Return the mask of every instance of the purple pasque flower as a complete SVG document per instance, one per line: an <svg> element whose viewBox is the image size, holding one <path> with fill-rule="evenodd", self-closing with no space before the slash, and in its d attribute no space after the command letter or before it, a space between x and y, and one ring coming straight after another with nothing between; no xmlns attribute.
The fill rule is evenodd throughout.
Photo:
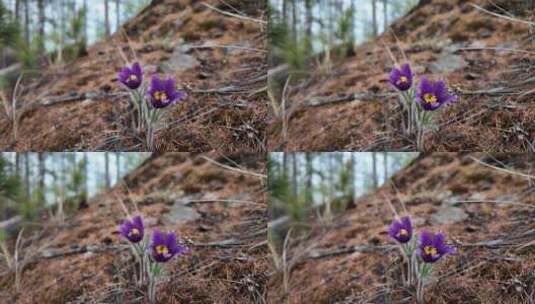
<svg viewBox="0 0 535 304"><path fill-rule="evenodd" d="M389 82L400 91L406 91L410 89L412 85L413 81L413 75L409 64L406 63L402 65L401 70L395 67L391 70Z"/></svg>
<svg viewBox="0 0 535 304"><path fill-rule="evenodd" d="M176 240L176 236L174 232L163 233L156 229L155 229L152 235L152 240L150 246L150 250L152 256L156 262L166 262L176 255L184 254L189 252L189 248L183 245L177 244Z"/></svg>
<svg viewBox="0 0 535 304"><path fill-rule="evenodd" d="M433 263L439 260L443 256L447 254L452 254L456 252L456 250L454 247L446 245L445 240L445 235L440 232L436 234L427 231L423 231L420 235L418 247L416 251L417 255L426 263Z"/></svg>
<svg viewBox="0 0 535 304"><path fill-rule="evenodd" d="M164 108L172 104L185 98L186 95L184 91L176 90L175 81L171 78L167 78L166 80L160 79L157 75L153 75L151 79L151 85L148 92L148 95L151 103L154 108Z"/></svg>
<svg viewBox="0 0 535 304"><path fill-rule="evenodd" d="M142 219L140 216L135 216L131 221L127 220L126 219L120 227L120 234L131 242L136 243L140 242L143 238L144 234L144 227Z"/></svg>
<svg viewBox="0 0 535 304"><path fill-rule="evenodd" d="M419 102L424 110L435 110L439 108L444 104L458 101L458 96L449 93L445 82L441 80L435 82L428 79L424 77L422 77L420 82L419 89L416 96L417 101Z"/></svg>
<svg viewBox="0 0 535 304"><path fill-rule="evenodd" d="M410 218L407 216L401 218L401 220L394 220L390 226L388 232L389 236L393 238L400 243L406 243L410 241L412 237L413 230Z"/></svg>
<svg viewBox="0 0 535 304"><path fill-rule="evenodd" d="M142 70L140 64L137 62L135 62L130 69L130 67L124 67L118 74L118 80L129 88L133 90L139 88L142 82L143 78Z"/></svg>

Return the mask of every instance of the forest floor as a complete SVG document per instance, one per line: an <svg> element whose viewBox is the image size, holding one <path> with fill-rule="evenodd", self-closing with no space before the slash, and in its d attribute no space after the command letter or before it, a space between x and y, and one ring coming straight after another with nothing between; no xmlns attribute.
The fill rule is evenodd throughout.
<svg viewBox="0 0 535 304"><path fill-rule="evenodd" d="M25 264L21 277L21 292L16 292L13 273L0 272L0 303L35 303L36 298L41 303L145 303L142 290L132 282L135 264L130 249L117 231L125 216L121 201L132 214L143 214L147 231L157 228L176 232L191 249L191 254L175 258L166 265L167 279L158 286L158 303L261 303L266 296L266 286L268 262L266 243L266 209L263 177L265 160L249 155L223 157L209 154L166 153L160 156L153 156L124 178L122 183L94 198L62 223L53 218L46 219L43 226L28 228L21 244L20 257L21 265Z"/></svg>
<svg viewBox="0 0 535 304"><path fill-rule="evenodd" d="M188 98L169 110L169 126L157 134L156 143L158 151L260 151L265 149L265 117L267 113L265 88L266 72L265 6L257 1L229 1L155 0L134 18L123 25L118 33L89 47L87 55L65 65L43 67L39 72L39 77L28 82L23 79L21 95L18 99L20 119L17 140L14 140L12 123L4 117L0 120L0 146L2 150L31 151L98 150L144 150L141 139L128 129L128 97L117 79L117 73L126 64L123 53L130 62L139 61L145 69L145 79L155 73L174 77L179 85L188 92Z"/></svg>
<svg viewBox="0 0 535 304"><path fill-rule="evenodd" d="M425 138L425 151L535 151L535 82L533 75L535 68L535 43L534 26L526 24L521 20L535 20L533 13L527 15L528 11L516 11L514 3L522 1L452 0L423 1L404 17L392 24L391 31L355 48L355 55L342 60L334 58L330 69L312 62L305 77L296 76L287 89L287 134L284 138L282 119L271 118L268 129L269 149L278 151L391 150L415 150L414 138L402 134L400 110L394 90L388 82L389 74L394 64L387 49L387 45L399 62L403 62L402 48L418 77L426 76L432 79L444 79L460 98L459 102L436 111L435 121L439 131L428 132ZM481 9L497 14L518 16L517 20L509 20L491 15ZM498 3L503 10L491 3ZM398 43L392 33L398 37Z"/></svg>
<svg viewBox="0 0 535 304"><path fill-rule="evenodd" d="M288 290L284 290L280 273L271 277L269 282L270 302L275 303L288 299L290 303L414 303L412 296L414 291L403 286L400 268L404 266L397 248L386 232L394 217L389 201L401 214L404 206L412 218L416 230L445 231L448 240L459 250L457 254L443 258L435 267L436 280L427 287L425 303L533 303L535 296L535 189L534 185L535 157L526 154L446 153L434 153L419 156L375 192L357 199L354 207L332 219L331 223L320 225L318 219L311 220L312 228L299 236L295 233L286 252L290 270Z"/></svg>

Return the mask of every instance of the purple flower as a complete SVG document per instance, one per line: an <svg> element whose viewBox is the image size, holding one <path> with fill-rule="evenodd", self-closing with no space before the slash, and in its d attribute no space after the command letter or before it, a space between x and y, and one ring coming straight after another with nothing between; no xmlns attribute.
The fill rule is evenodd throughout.
<svg viewBox="0 0 535 304"><path fill-rule="evenodd" d="M433 234L433 233L427 231L423 231L420 235L419 244L416 252L419 257L426 263L433 263L437 261L446 254L452 254L457 250L453 247L445 245L445 235L442 233Z"/></svg>
<svg viewBox="0 0 535 304"><path fill-rule="evenodd" d="M131 220L133 221L125 220L123 223L120 227L120 233L123 237L127 238L130 242L137 243L143 239L144 233L144 227L142 219L140 216L136 216Z"/></svg>
<svg viewBox="0 0 535 304"><path fill-rule="evenodd" d="M175 235L173 232L163 233L156 229L155 229L152 235L152 241L150 245L150 248L152 256L156 262L165 262L169 260L174 256L178 254L181 255L189 252L189 250L186 246L177 244Z"/></svg>
<svg viewBox="0 0 535 304"><path fill-rule="evenodd" d="M153 74L151 81L151 85L149 89L148 94L151 103L153 107L158 108L163 108L175 103L177 101L179 101L185 98L185 92L176 89L175 85L175 81L171 78L164 80Z"/></svg>
<svg viewBox="0 0 535 304"><path fill-rule="evenodd" d="M424 110L435 110L441 107L443 104L457 101L458 97L454 94L450 94L446 86L445 82L441 80L435 82L431 81L424 77L421 78L419 89L416 98L421 105Z"/></svg>
<svg viewBox="0 0 535 304"><path fill-rule="evenodd" d="M125 85L129 88L133 90L137 89L141 85L143 78L142 70L140 64L136 61L132 66L131 68L127 67L125 67L119 72L118 77L119 81Z"/></svg>
<svg viewBox="0 0 535 304"><path fill-rule="evenodd" d="M394 220L389 228L388 232L389 236L401 243L406 243L410 241L412 237L413 230L410 218L407 216L402 217L400 221Z"/></svg>
<svg viewBox="0 0 535 304"><path fill-rule="evenodd" d="M406 91L410 89L412 85L413 79L413 75L409 64L403 64L401 68L401 69L394 67L391 72L389 82L400 91Z"/></svg>

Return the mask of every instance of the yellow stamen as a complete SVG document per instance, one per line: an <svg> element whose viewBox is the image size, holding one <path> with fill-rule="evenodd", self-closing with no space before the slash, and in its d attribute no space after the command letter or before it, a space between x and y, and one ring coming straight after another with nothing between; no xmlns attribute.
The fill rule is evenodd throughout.
<svg viewBox="0 0 535 304"><path fill-rule="evenodd" d="M428 103L429 104L433 104L437 103L437 97L434 95L430 93L426 93L425 95L424 93L424 102Z"/></svg>
<svg viewBox="0 0 535 304"><path fill-rule="evenodd" d="M408 235L408 231L405 229L400 229L399 233L398 231L398 236L406 236Z"/></svg>
<svg viewBox="0 0 535 304"><path fill-rule="evenodd" d="M158 245L157 247L156 245L156 252L159 254L163 255L167 255L169 252L168 248L167 247L162 245Z"/></svg>
<svg viewBox="0 0 535 304"><path fill-rule="evenodd" d="M433 256L437 255L438 252L436 248L431 246L425 246L424 249L424 253L427 255L429 255Z"/></svg>
<svg viewBox="0 0 535 304"><path fill-rule="evenodd" d="M128 81L137 81L138 79L138 77L136 75L132 74L128 77Z"/></svg>
<svg viewBox="0 0 535 304"><path fill-rule="evenodd" d="M168 98L167 94L164 92L160 91L156 91L153 95L156 100L161 101L166 101Z"/></svg>
<svg viewBox="0 0 535 304"><path fill-rule="evenodd" d="M408 78L405 76L401 76L399 80L397 82L398 85L404 84L408 83Z"/></svg>
<svg viewBox="0 0 535 304"><path fill-rule="evenodd" d="M129 232L129 236L136 236L140 234L140 231L136 228L131 228L133 229Z"/></svg>

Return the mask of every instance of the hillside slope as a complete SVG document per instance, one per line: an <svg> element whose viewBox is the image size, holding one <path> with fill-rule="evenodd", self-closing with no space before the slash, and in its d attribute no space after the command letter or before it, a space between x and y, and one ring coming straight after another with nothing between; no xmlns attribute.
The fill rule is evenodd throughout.
<svg viewBox="0 0 535 304"><path fill-rule="evenodd" d="M140 141L125 126L129 125L126 116L128 99L117 79L117 72L126 64L122 52L130 62L139 61L145 69L145 78L155 73L171 76L188 92L188 99L170 110L170 127L157 135L156 144L159 150L174 151L260 151L264 144L264 118L266 114L265 97L263 90L266 77L265 72L264 5L254 1L233 1L153 0L151 4L123 26L119 32L89 48L88 55L63 66L44 67L36 80L27 83L23 81L23 89L18 108L26 108L19 124L17 141L13 140L11 123L4 117L0 120L0 149L5 150L32 151L93 150L141 150ZM230 13L245 17L228 16L223 13Z"/></svg>
<svg viewBox="0 0 535 304"><path fill-rule="evenodd" d="M458 249L458 254L444 259L435 267L440 281L431 285L427 292L426 303L532 303L535 298L535 203L534 176L525 176L535 171L535 157L524 154L497 154L492 156L484 153L465 154L449 153L435 153L430 155L422 155L392 177L390 181L376 192L356 200L356 207L333 219L331 225L314 227L304 241L295 241L288 253L290 261L296 255L304 256L295 265L290 275L289 292L285 296L279 276L272 277L269 284L270 302L274 304L287 297L291 303L411 303L411 293L401 285L399 252L387 234L387 229L393 219L393 213L386 200L391 200L398 212L403 210L401 202L405 205L408 213L412 215L416 230L444 231L450 240ZM508 172L491 168L481 162L515 172Z"/></svg>
<svg viewBox="0 0 535 304"><path fill-rule="evenodd" d="M473 4L491 12L505 15L510 13L523 20L535 20L534 11L525 9L525 1L450 0L425 0L391 26L391 31L355 48L355 56L335 61L331 70L326 72L324 67L313 64L309 67L311 75L288 88L289 117L287 141L282 136L282 122L274 119L268 128L269 149L293 151L316 150L326 151L341 150L414 150L415 142L401 133L401 120L393 89L387 80L393 64L385 45L389 46L397 60L403 62L403 56L392 33L398 37L399 43L418 76L426 76L432 79L444 79L462 99L459 103L448 106L436 112L438 131L426 134L426 151L532 151L535 138L535 128L532 122L535 117L535 82L532 76L535 69L535 37L527 24L495 17L476 8Z"/></svg>
<svg viewBox="0 0 535 304"><path fill-rule="evenodd" d="M263 180L252 174L262 174L265 161L252 155L232 156L228 158L211 155L197 155L182 153L170 153L151 158L124 178L124 183L89 201L88 205L61 224L51 219L42 227L26 233L21 254L23 258L36 254L22 273L22 293L18 294L14 290L13 275L0 274L0 303L35 303L36 298L41 303L144 303L142 291L132 283L134 262L128 246L117 230L125 216L120 201L124 203L131 213L135 213L135 204L144 217L148 232L156 227L176 232L191 248L191 254L174 259L165 266L170 278L160 284L158 294L159 303L260 303L266 294L265 281L267 266L265 240L266 228ZM206 156L228 166L239 168L244 171L229 170L206 160Z"/></svg>

